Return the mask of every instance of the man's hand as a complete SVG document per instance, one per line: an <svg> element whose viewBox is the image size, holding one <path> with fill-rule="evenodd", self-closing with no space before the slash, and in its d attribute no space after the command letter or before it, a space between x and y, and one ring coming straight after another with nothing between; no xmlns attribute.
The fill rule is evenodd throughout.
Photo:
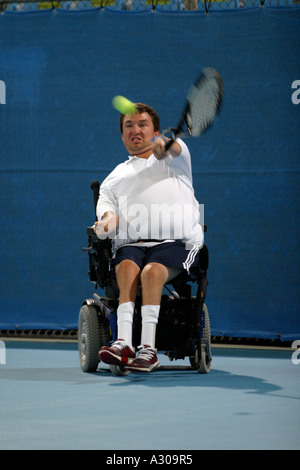
<svg viewBox="0 0 300 470"><path fill-rule="evenodd" d="M159 136L152 139L152 149L153 153L157 159L162 159L166 157L169 154L174 158L181 154L181 147L179 143L175 141L172 145L168 151L166 151L166 146L167 142L171 139L169 139L163 136Z"/></svg>
<svg viewBox="0 0 300 470"><path fill-rule="evenodd" d="M104 239L108 237L110 238L114 238L118 224L118 219L116 215L112 212L106 212L100 221L96 221L94 226L94 230L96 234L99 239Z"/></svg>

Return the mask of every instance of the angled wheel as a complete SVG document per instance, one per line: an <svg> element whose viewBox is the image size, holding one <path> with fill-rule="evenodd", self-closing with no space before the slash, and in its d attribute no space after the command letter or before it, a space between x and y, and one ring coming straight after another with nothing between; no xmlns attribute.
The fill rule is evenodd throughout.
<svg viewBox="0 0 300 470"><path fill-rule="evenodd" d="M211 337L210 322L208 310L205 304L203 306L203 314L202 337L195 343L194 352L194 356L189 357L191 366L196 369L199 373L203 374L207 374L209 372L211 365Z"/></svg>
<svg viewBox="0 0 300 470"><path fill-rule="evenodd" d="M84 372L92 372L97 370L99 362L98 352L100 348L108 343L109 339L109 327L107 319L99 314L96 308L92 305L84 305L80 308L78 323L78 348L81 367Z"/></svg>

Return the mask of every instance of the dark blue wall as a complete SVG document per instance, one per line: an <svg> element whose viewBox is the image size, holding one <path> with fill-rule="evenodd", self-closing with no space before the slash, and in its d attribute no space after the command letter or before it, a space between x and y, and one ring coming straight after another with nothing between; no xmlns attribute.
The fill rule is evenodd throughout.
<svg viewBox="0 0 300 470"><path fill-rule="evenodd" d="M213 127L201 138L187 141L192 153L196 196L205 206L205 221L208 226L206 242L210 250L209 288L207 300L214 334L237 335L272 338L279 334L284 339L299 339L299 124L300 106L292 103L292 82L300 79L299 51L300 9L259 9L217 12L208 15L201 13L120 13L108 11L18 13L0 15L0 79L6 83L6 105L0 105L1 251L0 328L63 328L76 326L78 313L82 300L94 292L87 276L88 260L80 248L87 243L85 229L94 219L90 183L95 179L102 180L115 165L126 158L118 127L118 114L111 108L111 98L118 93L136 101L146 101L158 110L163 128L175 123L183 105L187 89L202 67L212 66L218 69L224 80L225 96L221 113Z"/></svg>

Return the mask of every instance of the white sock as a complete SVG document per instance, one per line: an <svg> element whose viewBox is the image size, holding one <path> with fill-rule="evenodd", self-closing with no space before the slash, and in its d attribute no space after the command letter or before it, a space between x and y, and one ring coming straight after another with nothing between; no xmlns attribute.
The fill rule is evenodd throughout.
<svg viewBox="0 0 300 470"><path fill-rule="evenodd" d="M129 347L133 350L132 341L132 330L133 318L135 303L133 302L126 302L118 306L117 312L117 316L118 332L117 337L124 340Z"/></svg>
<svg viewBox="0 0 300 470"><path fill-rule="evenodd" d="M142 322L141 345L148 345L152 348L155 348L155 344L156 326L158 322L159 313L160 309L160 305L147 305L141 307Z"/></svg>

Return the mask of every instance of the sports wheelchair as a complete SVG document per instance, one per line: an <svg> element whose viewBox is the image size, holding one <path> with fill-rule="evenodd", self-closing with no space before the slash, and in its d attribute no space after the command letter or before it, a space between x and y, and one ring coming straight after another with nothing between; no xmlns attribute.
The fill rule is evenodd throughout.
<svg viewBox="0 0 300 470"><path fill-rule="evenodd" d="M211 366L211 338L209 314L205 303L206 291L208 282L206 276L208 267L209 257L207 246L203 245L200 250L199 265L200 276L192 282L186 272L180 274L163 287L168 293L162 293L160 313L156 331L156 350L165 351L166 356L172 361L189 357L190 366L176 367L180 370L193 369L202 374L208 373ZM99 240L92 227L87 227L88 247L81 249L88 253L89 265L88 275L91 282L104 291L104 297L94 293L93 298L88 298L84 300L79 312L78 327L78 348L81 368L85 372L95 372L98 368L99 362L98 353L100 348L105 345L109 345L117 339L117 322L118 288L114 272L109 269L111 254L111 239ZM137 347L140 343L141 331L141 293L138 292L135 305L133 328L133 346ZM114 375L126 375L130 373L121 366L109 366ZM94 205L96 205L99 193L99 182L94 181L90 187L94 192ZM177 368L172 366L160 366L155 370L166 370ZM192 283L197 283L196 295L192 295Z"/></svg>

